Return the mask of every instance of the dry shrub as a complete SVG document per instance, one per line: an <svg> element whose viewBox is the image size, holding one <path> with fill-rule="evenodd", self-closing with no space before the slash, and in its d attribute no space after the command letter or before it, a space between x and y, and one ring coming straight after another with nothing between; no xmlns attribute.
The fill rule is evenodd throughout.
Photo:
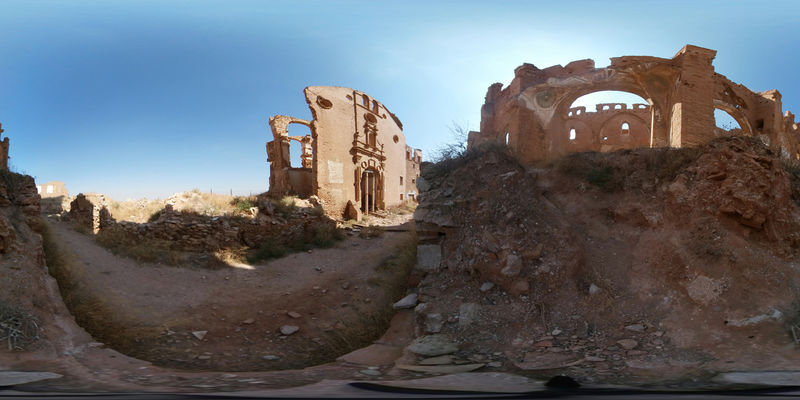
<svg viewBox="0 0 800 400"><path fill-rule="evenodd" d="M282 257L289 253L289 250L282 244L272 240L266 240L256 249L246 256L247 262L254 263Z"/></svg>
<svg viewBox="0 0 800 400"><path fill-rule="evenodd" d="M785 170L789 176L791 188L791 195L794 202L800 207L800 161L793 159L783 161L783 166Z"/></svg>
<svg viewBox="0 0 800 400"><path fill-rule="evenodd" d="M612 192L627 189L641 188L648 185L671 182L703 153L704 148L661 148L626 150L605 153L595 152L573 153L553 162L550 166L564 174L577 177L605 191Z"/></svg>
<svg viewBox="0 0 800 400"><path fill-rule="evenodd" d="M33 315L0 299L0 344L5 341L8 351L22 351L30 349L40 338L39 333L40 329L38 323L38 319Z"/></svg>
<svg viewBox="0 0 800 400"><path fill-rule="evenodd" d="M294 201L296 197L289 196L285 196L278 201L273 201L274 209L275 213L285 218L289 218L293 213L297 211L297 207Z"/></svg>
<svg viewBox="0 0 800 400"><path fill-rule="evenodd" d="M111 228L113 229L102 229L95 237L96 243L108 249L114 254L131 258L139 262L160 263L174 266L178 266L184 262L184 256L181 252L172 250L170 248L169 242L160 240L143 238L139 239L132 237L123 231Z"/></svg>
<svg viewBox="0 0 800 400"><path fill-rule="evenodd" d="M379 237L383 235L385 230L382 226L368 226L361 228L359 233L359 237L364 238L374 238Z"/></svg>

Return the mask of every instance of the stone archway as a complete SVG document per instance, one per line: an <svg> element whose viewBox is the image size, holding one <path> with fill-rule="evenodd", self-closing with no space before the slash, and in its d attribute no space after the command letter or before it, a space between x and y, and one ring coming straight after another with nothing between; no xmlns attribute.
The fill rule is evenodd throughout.
<svg viewBox="0 0 800 400"><path fill-rule="evenodd" d="M724 111L732 117L739 125L741 129L743 134L749 136L753 136L753 129L752 125L747 117L736 107L724 102L718 100L714 100L714 108Z"/></svg>

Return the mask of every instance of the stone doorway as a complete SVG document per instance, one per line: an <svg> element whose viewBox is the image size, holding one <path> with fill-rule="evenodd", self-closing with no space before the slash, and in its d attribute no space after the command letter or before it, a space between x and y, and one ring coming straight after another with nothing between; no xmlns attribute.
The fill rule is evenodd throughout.
<svg viewBox="0 0 800 400"><path fill-rule="evenodd" d="M379 174L375 170L369 169L363 172L360 179L361 201L361 211L366 214L374 212L380 208L380 200L382 197L383 188L379 178Z"/></svg>

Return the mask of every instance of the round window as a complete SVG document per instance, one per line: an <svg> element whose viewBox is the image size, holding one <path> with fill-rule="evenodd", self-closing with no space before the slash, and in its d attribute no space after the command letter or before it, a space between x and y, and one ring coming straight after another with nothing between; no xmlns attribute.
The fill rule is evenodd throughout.
<svg viewBox="0 0 800 400"><path fill-rule="evenodd" d="M393 138L394 143L398 143L399 141L399 137L396 135L394 135Z"/></svg>
<svg viewBox="0 0 800 400"><path fill-rule="evenodd" d="M328 109L332 107L332 102L329 100L321 96L318 96L316 101L319 106L325 109Z"/></svg>
<svg viewBox="0 0 800 400"><path fill-rule="evenodd" d="M364 116L367 121L373 124L377 123L377 119L374 114L369 113L365 113L365 116Z"/></svg>

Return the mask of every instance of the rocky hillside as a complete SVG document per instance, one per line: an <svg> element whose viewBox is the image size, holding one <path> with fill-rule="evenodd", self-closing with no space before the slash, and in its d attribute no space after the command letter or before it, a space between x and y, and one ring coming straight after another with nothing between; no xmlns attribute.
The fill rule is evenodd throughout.
<svg viewBox="0 0 800 400"><path fill-rule="evenodd" d="M51 357L64 349L78 330L63 304L55 282L46 272L42 235L47 229L40 216L40 200L33 178L4 170L0 174L0 339L0 364L6 368L27 368L38 359Z"/></svg>
<svg viewBox="0 0 800 400"><path fill-rule="evenodd" d="M501 353L507 368L528 371L561 371L588 381L662 381L688 375L706 377L719 371L755 368L787 369L799 360L791 330L800 320L800 274L797 269L800 220L800 211L793 197L792 175L776 153L755 139L738 137L717 140L700 149L645 149L607 153L580 153L539 168L523 167L507 151L485 149L422 171L428 187L415 214L421 239L441 246L442 260L419 284L419 319L426 332L447 334L461 346L462 356L480 359ZM443 315L444 324L431 324L431 315Z"/></svg>

